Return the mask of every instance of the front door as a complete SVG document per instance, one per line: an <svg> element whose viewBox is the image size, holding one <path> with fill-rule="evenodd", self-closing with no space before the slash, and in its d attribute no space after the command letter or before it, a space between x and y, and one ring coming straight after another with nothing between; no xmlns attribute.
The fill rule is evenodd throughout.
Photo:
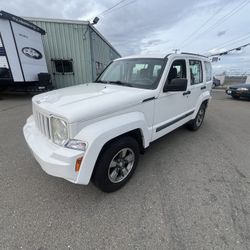
<svg viewBox="0 0 250 250"><path fill-rule="evenodd" d="M153 136L152 140L155 140L179 126L187 116L186 116L189 111L188 102L188 91L178 92L166 92L162 91L158 98L156 99L155 104L155 110L154 129ZM187 64L186 60L182 59L176 59L172 62L167 78L167 84L171 84L171 80L177 78L187 78Z"/></svg>

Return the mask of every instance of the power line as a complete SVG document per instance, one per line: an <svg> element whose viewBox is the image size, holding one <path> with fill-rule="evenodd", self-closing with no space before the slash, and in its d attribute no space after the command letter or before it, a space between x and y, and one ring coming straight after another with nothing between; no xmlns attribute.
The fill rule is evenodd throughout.
<svg viewBox="0 0 250 250"><path fill-rule="evenodd" d="M211 17L210 17L195 30L189 35L179 47L183 47L187 42L188 41L191 39L193 35L197 34L197 32L198 32L204 27L219 13L225 6L222 6L222 7L218 9L215 13L213 13Z"/></svg>
<svg viewBox="0 0 250 250"><path fill-rule="evenodd" d="M207 32L208 32L216 26L217 27L223 23L239 11L249 3L249 0L245 0L240 3L240 4L235 7L229 12L225 15L223 16L219 19L213 24L206 29L206 30L199 34L198 34L191 39L190 41L185 44L186 45L190 44L191 41L196 38ZM224 5L223 8L225 7Z"/></svg>
<svg viewBox="0 0 250 250"><path fill-rule="evenodd" d="M99 13L97 16L100 16L106 13L107 12L108 12L121 4L129 0L122 0L118 2L112 6L105 10Z"/></svg>
<svg viewBox="0 0 250 250"><path fill-rule="evenodd" d="M114 11L116 11L123 8L136 2L138 0L133 0L117 8L111 10L102 15L103 16L107 15L113 12Z"/></svg>
<svg viewBox="0 0 250 250"><path fill-rule="evenodd" d="M202 52L205 53L215 48L220 49L224 48L221 46L226 46L240 42L250 38L250 32L240 37L232 39L216 46L213 46L213 48L211 48L205 51Z"/></svg>
<svg viewBox="0 0 250 250"><path fill-rule="evenodd" d="M230 52L237 50L241 50L241 49L246 47L250 45L250 43L246 43L246 44L236 47L232 49L230 49L226 51L221 52L210 55L208 56L210 57L219 56L226 55Z"/></svg>
<svg viewBox="0 0 250 250"><path fill-rule="evenodd" d="M216 27L217 27L222 24L226 21L231 17L237 13L244 7L248 4L249 4L249 0L245 0L247 1L244 1L235 8L234 9L216 22L206 30L200 34L203 34L210 31L211 30Z"/></svg>

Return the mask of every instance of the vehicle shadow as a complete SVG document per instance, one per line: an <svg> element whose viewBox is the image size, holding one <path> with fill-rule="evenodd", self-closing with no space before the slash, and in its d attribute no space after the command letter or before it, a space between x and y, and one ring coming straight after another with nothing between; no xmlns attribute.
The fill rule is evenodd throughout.
<svg viewBox="0 0 250 250"><path fill-rule="evenodd" d="M26 92L3 92L1 93L0 91L0 100L24 100L32 98L35 94L30 93Z"/></svg>

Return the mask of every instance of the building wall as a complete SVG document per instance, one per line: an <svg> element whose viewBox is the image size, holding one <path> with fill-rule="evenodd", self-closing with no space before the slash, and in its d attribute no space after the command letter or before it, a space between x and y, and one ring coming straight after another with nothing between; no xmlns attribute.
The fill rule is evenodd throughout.
<svg viewBox="0 0 250 250"><path fill-rule="evenodd" d="M115 52L111 47L107 45L105 41L96 33L90 30L91 34L93 51L93 69L94 77L96 77L111 61L121 56Z"/></svg>
<svg viewBox="0 0 250 250"><path fill-rule="evenodd" d="M43 40L47 63L48 69L52 76L53 85L57 88L61 88L86 82L91 81L92 77L90 50L89 38L84 34L88 26L80 24L56 23L44 21L31 21L46 31L46 35L43 36ZM73 60L73 65L74 73L65 73L64 75L60 73L56 73L55 70L54 63L51 59L62 59L66 60L71 59Z"/></svg>
<svg viewBox="0 0 250 250"><path fill-rule="evenodd" d="M241 76L226 76L225 78L224 85L229 85L238 84L245 83L247 78L247 76L245 75Z"/></svg>
<svg viewBox="0 0 250 250"><path fill-rule="evenodd" d="M97 62L101 62L105 66L112 60L120 56L99 36L96 33L93 29L89 28L87 24L54 22L50 21L36 20L30 20L30 21L45 30L46 34L43 38L46 59L49 72L52 76L53 85L58 88L89 82L95 79L98 72L96 72ZM54 63L51 59L60 59L67 60L72 59L73 61L74 74L70 73L60 74L62 73L56 73ZM93 44L90 43L92 39ZM92 53L93 55L93 62L92 59Z"/></svg>

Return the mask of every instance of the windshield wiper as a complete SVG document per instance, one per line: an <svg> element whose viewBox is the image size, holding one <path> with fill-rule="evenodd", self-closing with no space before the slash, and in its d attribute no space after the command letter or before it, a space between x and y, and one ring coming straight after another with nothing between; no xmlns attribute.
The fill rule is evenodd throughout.
<svg viewBox="0 0 250 250"><path fill-rule="evenodd" d="M98 83L113 84L125 86L131 87L135 87L131 84L126 82L118 81L120 80L116 81L108 81L98 80L94 82Z"/></svg>
<svg viewBox="0 0 250 250"><path fill-rule="evenodd" d="M94 81L97 83L110 83L108 81L96 80L98 81Z"/></svg>
<svg viewBox="0 0 250 250"><path fill-rule="evenodd" d="M110 81L107 83L120 85L131 87L135 87L131 84L126 82L118 81Z"/></svg>

